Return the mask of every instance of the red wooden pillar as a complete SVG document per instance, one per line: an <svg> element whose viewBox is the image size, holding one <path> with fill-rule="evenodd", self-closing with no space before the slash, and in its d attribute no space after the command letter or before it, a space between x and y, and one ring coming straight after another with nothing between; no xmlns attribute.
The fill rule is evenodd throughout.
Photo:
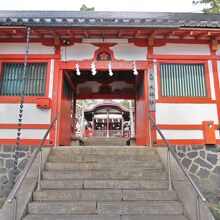
<svg viewBox="0 0 220 220"><path fill-rule="evenodd" d="M139 97L137 97L136 104L136 144L141 146L150 144L149 143L149 122L147 112L148 114L148 79L147 70L145 70L141 75L142 78L137 82L137 88L139 95Z"/></svg>

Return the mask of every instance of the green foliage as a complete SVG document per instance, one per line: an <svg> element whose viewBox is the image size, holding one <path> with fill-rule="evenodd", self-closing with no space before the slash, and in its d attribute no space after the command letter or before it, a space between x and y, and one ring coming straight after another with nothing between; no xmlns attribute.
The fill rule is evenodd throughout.
<svg viewBox="0 0 220 220"><path fill-rule="evenodd" d="M84 4L83 4L80 9L80 11L95 11L95 8L93 7L90 8L88 7Z"/></svg>
<svg viewBox="0 0 220 220"><path fill-rule="evenodd" d="M198 0L193 0L193 4L196 5L201 4L205 4L205 8L202 11L205 13L220 13L220 0L202 0L196 1Z"/></svg>

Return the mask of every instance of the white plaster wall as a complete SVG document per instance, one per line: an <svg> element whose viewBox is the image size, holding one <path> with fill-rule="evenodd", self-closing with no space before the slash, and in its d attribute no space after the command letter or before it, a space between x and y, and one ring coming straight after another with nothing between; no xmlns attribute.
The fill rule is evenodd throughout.
<svg viewBox="0 0 220 220"><path fill-rule="evenodd" d="M25 103L24 105L23 118L22 123L27 124L50 124L51 114L51 110L49 109L40 109L36 107L36 104ZM12 104L0 103L0 124L14 124L18 123L18 119L19 109L20 104ZM0 133L2 132L1 130Z"/></svg>
<svg viewBox="0 0 220 220"><path fill-rule="evenodd" d="M127 44L118 44L110 48L114 51L113 52L116 60L117 59L121 59L129 61L142 60L147 60L146 56L147 54L147 47L138 47L131 43Z"/></svg>
<svg viewBox="0 0 220 220"><path fill-rule="evenodd" d="M26 43L0 43L0 54L23 54L25 53ZM54 47L48 47L43 45L39 43L31 43L30 46L29 54L54 54Z"/></svg>
<svg viewBox="0 0 220 220"><path fill-rule="evenodd" d="M210 81L211 95L212 100L216 100L215 92L215 88L213 74L212 62L210 60L208 61L209 75Z"/></svg>
<svg viewBox="0 0 220 220"><path fill-rule="evenodd" d="M53 58L50 62L50 72L49 87L49 92L48 97L52 99L53 86L54 72L54 60Z"/></svg>
<svg viewBox="0 0 220 220"><path fill-rule="evenodd" d="M216 104L173 104L163 103L160 103L156 104L156 120L157 124L202 124L202 121L206 121L209 120L214 121L214 123L218 124L218 122L217 109Z"/></svg>
<svg viewBox="0 0 220 220"><path fill-rule="evenodd" d="M153 60L154 64L153 63L153 68L155 80L155 100L158 100L158 77L157 76L158 72L157 67L157 63L156 65L157 60Z"/></svg>
<svg viewBox="0 0 220 220"><path fill-rule="evenodd" d="M66 47L62 47L61 50L61 60L63 61L76 60L81 61L79 60L92 59L94 56L94 52L99 48L91 44L87 44L77 43L72 46Z"/></svg>
<svg viewBox="0 0 220 220"><path fill-rule="evenodd" d="M218 45L218 48L216 52L217 55L220 55L220 45Z"/></svg>
<svg viewBox="0 0 220 220"><path fill-rule="evenodd" d="M162 132L167 139L203 139L203 131L201 130L162 130ZM161 140L162 139L160 135L157 132L157 139Z"/></svg>
<svg viewBox="0 0 220 220"><path fill-rule="evenodd" d="M46 133L46 129L22 129L21 132L21 139L42 139L45 133ZM17 135L17 129L0 129L0 139L16 139ZM48 140L49 138L49 134L47 138Z"/></svg>
<svg viewBox="0 0 220 220"><path fill-rule="evenodd" d="M220 85L220 61L217 61L218 74L219 82L219 87Z"/></svg>
<svg viewBox="0 0 220 220"><path fill-rule="evenodd" d="M168 43L164 46L160 47L154 47L154 54L169 55L210 55L210 49L208 44L182 44Z"/></svg>

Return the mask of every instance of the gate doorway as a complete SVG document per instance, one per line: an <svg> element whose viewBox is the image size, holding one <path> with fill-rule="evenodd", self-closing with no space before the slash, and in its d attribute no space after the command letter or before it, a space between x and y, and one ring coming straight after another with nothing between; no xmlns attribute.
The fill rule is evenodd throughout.
<svg viewBox="0 0 220 220"><path fill-rule="evenodd" d="M77 125L76 112L77 100L86 100L90 99L95 100L106 100L110 102L113 100L134 100L134 117L135 121L134 130L134 137L135 135L137 145L145 145L149 144L149 135L147 115L148 108L147 79L147 70L138 70L138 75L134 75L133 71L120 69L121 70L113 70L113 75L109 75L108 71L101 69L94 74L89 69L81 70L80 74L73 70L64 68L60 73L62 77L60 77L59 86L58 108L60 111L58 138L59 145L71 145L71 140L77 137ZM107 112L106 118L102 118L101 121L97 119L93 125L93 134L91 135L100 136L111 137L123 135L123 118L117 118L117 121L112 118L108 118L111 112ZM117 112L113 108L111 111ZM108 120L111 119L111 122ZM102 130L100 126L102 126Z"/></svg>

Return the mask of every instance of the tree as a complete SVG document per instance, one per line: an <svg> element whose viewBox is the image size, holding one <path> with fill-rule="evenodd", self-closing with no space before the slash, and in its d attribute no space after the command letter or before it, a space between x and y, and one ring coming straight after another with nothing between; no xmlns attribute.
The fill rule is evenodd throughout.
<svg viewBox="0 0 220 220"><path fill-rule="evenodd" d="M84 4L83 4L80 9L80 11L95 11L95 8L93 7L90 8L88 7Z"/></svg>
<svg viewBox="0 0 220 220"><path fill-rule="evenodd" d="M205 4L205 8L202 11L205 13L220 13L220 0L200 0L196 1L198 0L193 0L193 4L196 5L201 4Z"/></svg>

